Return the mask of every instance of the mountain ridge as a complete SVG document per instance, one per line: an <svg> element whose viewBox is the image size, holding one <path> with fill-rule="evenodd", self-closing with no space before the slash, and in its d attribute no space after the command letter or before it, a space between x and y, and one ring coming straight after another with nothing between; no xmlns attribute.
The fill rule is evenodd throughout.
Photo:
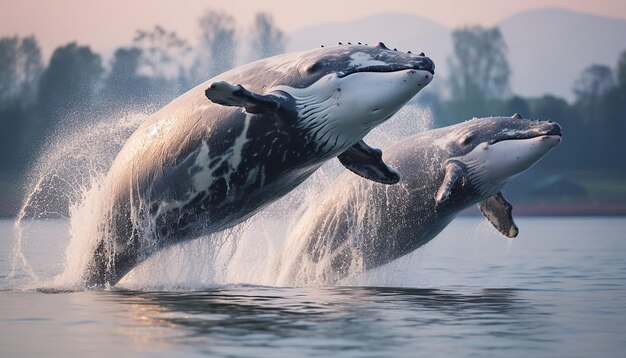
<svg viewBox="0 0 626 358"><path fill-rule="evenodd" d="M508 45L508 58L512 69L511 86L514 94L533 97L549 94L563 97L571 101L573 97L571 88L583 69L592 64L603 64L614 68L620 53L626 50L626 20L556 8L547 8L522 11L505 18L497 23ZM423 51L435 61L440 78L433 87L445 87L445 79L452 75L448 72L447 60L452 52L451 29L435 21L419 15L395 13L383 13L343 22L328 22L306 27L291 33L287 50L291 51L317 47L321 45L333 45L339 42L358 41L374 44L381 41L391 48L396 47L400 50Z"/></svg>

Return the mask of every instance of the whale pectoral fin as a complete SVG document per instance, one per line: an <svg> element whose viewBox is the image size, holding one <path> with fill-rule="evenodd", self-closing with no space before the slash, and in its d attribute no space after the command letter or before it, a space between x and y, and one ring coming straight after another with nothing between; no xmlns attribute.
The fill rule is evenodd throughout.
<svg viewBox="0 0 626 358"><path fill-rule="evenodd" d="M518 228L514 222L512 215L512 206L503 196L501 192L482 201L477 205L483 214L492 224L496 229L504 235L510 238L513 238L517 236L519 231Z"/></svg>
<svg viewBox="0 0 626 358"><path fill-rule="evenodd" d="M205 94L208 99L217 104L228 106L244 107L246 112L254 114L261 113L276 112L281 106L281 97L271 94L263 95L252 92L248 90L241 85L233 85L224 81L213 82L205 91Z"/></svg>
<svg viewBox="0 0 626 358"><path fill-rule="evenodd" d="M451 161L446 164L445 169L445 175L443 181L436 194L435 198L436 204L440 204L446 201L450 194L453 187L456 183L462 177L464 173L464 169L462 165L455 161Z"/></svg>
<svg viewBox="0 0 626 358"><path fill-rule="evenodd" d="M382 150L370 147L365 142L361 140L341 154L337 157L342 165L354 173L360 176L373 181L384 184L395 184L399 182L400 177L397 171L382 161Z"/></svg>

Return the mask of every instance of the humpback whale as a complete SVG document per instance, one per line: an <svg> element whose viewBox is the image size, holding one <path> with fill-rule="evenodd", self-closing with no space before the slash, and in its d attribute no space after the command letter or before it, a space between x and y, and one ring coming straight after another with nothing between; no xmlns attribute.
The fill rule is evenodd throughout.
<svg viewBox="0 0 626 358"><path fill-rule="evenodd" d="M550 121L524 120L517 114L511 117L494 117L470 120L459 124L423 132L405 139L385 150L385 160L396 168L402 174L400 184L385 186L343 174L326 190L317 203L308 208L290 232L280 262L278 284L332 283L351 274L378 267L414 251L434 238L463 210L476 204L484 215L499 232L508 237L516 237L519 231L512 217L512 206L501 193L501 189L509 180L527 169L561 142L561 126Z"/></svg>
<svg viewBox="0 0 626 358"><path fill-rule="evenodd" d="M97 232L83 277L86 286L115 285L126 273L157 251L172 245L231 227L245 220L301 183L325 162L335 157L345 166L358 175L380 183L393 184L400 180L397 171L383 162L380 150L368 146L362 139L371 129L388 119L433 79L435 63L423 54L406 53L390 49L380 42L377 46L349 45L322 48L306 52L282 55L241 66L217 76L183 94L153 115L133 133L112 164L103 184L104 203L100 209Z"/></svg>

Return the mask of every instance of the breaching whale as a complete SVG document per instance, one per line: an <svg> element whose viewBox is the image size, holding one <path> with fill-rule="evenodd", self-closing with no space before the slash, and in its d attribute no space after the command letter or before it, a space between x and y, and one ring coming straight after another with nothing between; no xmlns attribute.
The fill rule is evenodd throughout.
<svg viewBox="0 0 626 358"><path fill-rule="evenodd" d="M344 175L337 178L314 205L308 208L289 234L282 253L278 284L323 284L332 283L352 273L362 272L388 263L421 247L436 236L463 210L475 203L498 231L508 237L517 237L518 229L513 220L512 207L499 191L507 181L529 168L561 141L561 129L558 124L548 121L524 120L518 114L511 117L495 117L471 120L451 126L424 132L408 138L385 150L385 160L396 167L403 177L398 185L384 186Z"/></svg>
<svg viewBox="0 0 626 358"><path fill-rule="evenodd" d="M365 144L362 139L372 128L388 119L433 79L435 65L428 57L389 49L380 42L377 46L347 45L273 57L239 67L218 76L192 89L158 111L131 136L114 161L105 179L103 190L104 203L101 209L98 231L83 277L86 286L114 285L129 271L156 251L180 242L225 229L242 222L301 183L326 161L334 157L356 174L381 183L392 184L399 180L398 173L382 161L381 152Z"/></svg>

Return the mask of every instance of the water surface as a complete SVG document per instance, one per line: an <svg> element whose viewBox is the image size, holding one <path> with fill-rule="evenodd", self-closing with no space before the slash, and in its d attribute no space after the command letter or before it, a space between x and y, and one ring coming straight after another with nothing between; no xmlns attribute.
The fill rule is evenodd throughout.
<svg viewBox="0 0 626 358"><path fill-rule="evenodd" d="M521 233L517 239L507 241L480 218L459 218L422 250L378 270L345 280L338 287L275 287L259 284L260 280L235 278L255 278L255 272L228 276L232 282L193 282L179 276L184 285L169 284L161 286L134 284L101 291L63 291L45 284L15 285L25 277L9 277L13 236L9 220L0 222L0 336L0 356L66 356L70 354L89 356L131 355L138 356L252 356L256 357L327 356L349 357L414 356L504 356L578 357L598 356L623 357L626 351L626 219L574 218L521 218L517 220ZM40 277L63 271L62 258L66 243L66 222L35 222L35 238L23 248L33 270ZM253 272L261 266L241 260L236 270ZM178 262L165 262L165 266L176 266Z"/></svg>

